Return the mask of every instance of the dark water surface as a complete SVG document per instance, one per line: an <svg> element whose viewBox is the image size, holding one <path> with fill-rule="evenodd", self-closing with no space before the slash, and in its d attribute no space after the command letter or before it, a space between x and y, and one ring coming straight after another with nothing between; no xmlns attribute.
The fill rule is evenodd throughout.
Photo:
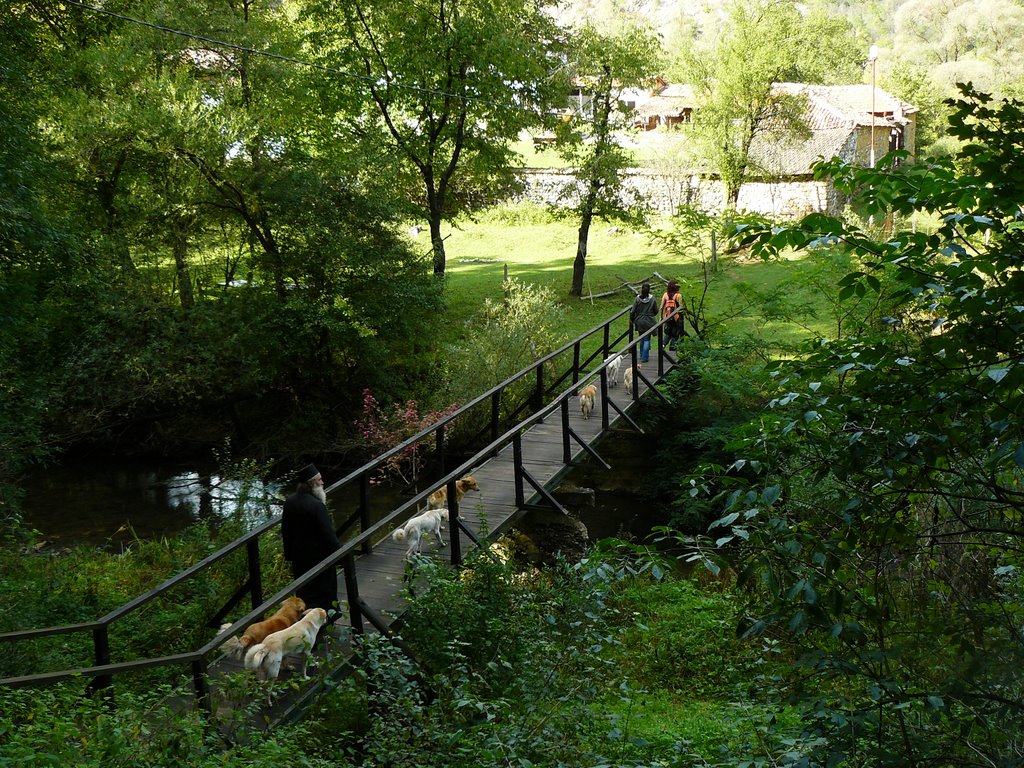
<svg viewBox="0 0 1024 768"><path fill-rule="evenodd" d="M82 544L95 546L120 545L137 539L148 539L173 535L200 520L216 521L240 513L253 526L278 513L277 486L268 483L225 480L215 472L178 464L118 462L109 464L71 464L48 469L29 477L24 505L26 524L37 530L47 542L59 546Z"/></svg>
<svg viewBox="0 0 1024 768"><path fill-rule="evenodd" d="M280 513L281 497L288 490L273 482L225 480L213 468L173 462L132 462L111 459L107 462L77 462L41 471L29 478L24 503L26 524L39 531L49 546L64 547L82 544L119 549L135 540L171 536L200 521L216 522L239 514L251 528ZM584 506L573 511L587 527L591 541L612 536L644 537L653 525L662 524L663 511L640 499L634 490L642 486L648 457L643 443L625 434L604 443L599 450L612 465L611 471L586 461L568 477L568 483L595 488L594 507ZM378 520L410 497L388 486L374 486L371 493L371 520ZM358 505L358 489L355 485L331 496L331 507L337 524L341 524ZM327 485L344 476L349 470L324 471Z"/></svg>

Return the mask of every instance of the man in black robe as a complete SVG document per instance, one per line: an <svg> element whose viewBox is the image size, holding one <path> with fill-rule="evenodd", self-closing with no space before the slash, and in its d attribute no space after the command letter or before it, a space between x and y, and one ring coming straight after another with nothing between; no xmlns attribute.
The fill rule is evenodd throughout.
<svg viewBox="0 0 1024 768"><path fill-rule="evenodd" d="M340 543L334 528L332 519L326 507L326 495L321 474L312 463L299 470L295 492L287 498L284 504L281 527L284 555L290 564L293 578L298 578L340 547ZM329 611L338 609L337 578L336 568L332 566L297 591L297 595L304 600L307 608L323 608Z"/></svg>

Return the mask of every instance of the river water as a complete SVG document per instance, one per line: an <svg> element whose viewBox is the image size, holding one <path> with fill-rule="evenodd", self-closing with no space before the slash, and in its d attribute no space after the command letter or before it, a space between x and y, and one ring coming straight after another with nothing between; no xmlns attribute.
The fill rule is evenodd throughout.
<svg viewBox="0 0 1024 768"><path fill-rule="evenodd" d="M135 540L171 536L200 521L214 522L239 515L250 528L280 513L282 490L279 484L257 480L244 482L221 477L215 468L198 468L193 464L119 461L102 463L70 463L35 473L27 483L24 522L39 532L45 546L58 548L84 544L118 551ZM611 536L631 535L642 539L652 524L660 524L649 505L641 502L634 490L641 485L645 457L636 453L636 441L623 436L603 444L602 451L613 466L609 472L587 461L570 475L568 482L595 488L594 505L575 508L574 512L587 527L591 541ZM397 490L375 485L371 497L371 520L378 520L409 498ZM332 493L331 506L339 525L358 505L356 486L346 490L347 497ZM347 474L347 469L325 470L327 484Z"/></svg>

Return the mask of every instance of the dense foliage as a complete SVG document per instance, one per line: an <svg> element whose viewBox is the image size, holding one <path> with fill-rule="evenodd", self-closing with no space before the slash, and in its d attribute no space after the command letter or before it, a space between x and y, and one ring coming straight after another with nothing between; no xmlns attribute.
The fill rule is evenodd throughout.
<svg viewBox="0 0 1024 768"><path fill-rule="evenodd" d="M0 735L6 759L38 765L113 766L189 765L278 766L281 760L311 766L672 765L697 764L747 752L749 735L768 724L760 709L762 698L749 692L745 680L760 666L757 646L734 637L737 601L718 589L703 591L693 582L664 572L656 559L630 548L606 547L575 566L563 563L542 572L501 565L487 557L476 558L463 572L447 571L422 562L400 636L414 659L377 635L358 643L360 661L354 678L329 686L299 726L282 726L269 735L252 727L259 687L245 674L224 691L251 706L211 729L198 716L174 710L173 687L122 679L111 702L81 696L78 683L7 693L0 708Z"/></svg>
<svg viewBox="0 0 1024 768"><path fill-rule="evenodd" d="M840 281L846 296L886 296L891 313L875 326L860 324L841 337L818 340L800 359L775 364L777 391L767 410L745 429L728 462L691 481L693 497L715 496L721 517L712 524L709 557L727 553L753 594L743 632L783 640L800 654L786 677L787 688L804 708L804 737L788 762L799 765L888 764L1012 765L1020 763L1024 656L1021 485L1024 469L1021 284L1022 104L996 102L967 88L952 107L951 131L966 143L955 162L872 171L826 162L818 171L865 198L868 212L879 218L925 210L942 218L938 232L895 231L878 240L862 229L814 214L795 227L743 231L740 235L768 258L792 248L847 250L865 265Z"/></svg>

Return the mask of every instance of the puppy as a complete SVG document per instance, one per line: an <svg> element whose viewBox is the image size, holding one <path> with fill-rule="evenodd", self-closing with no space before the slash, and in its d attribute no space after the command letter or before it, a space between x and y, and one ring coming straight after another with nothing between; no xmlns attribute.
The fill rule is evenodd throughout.
<svg viewBox="0 0 1024 768"><path fill-rule="evenodd" d="M267 619L253 624L248 627L239 639L232 638L224 644L225 652L238 658L243 658L250 647L264 640L268 635L286 628L296 623L301 617L306 608L303 600L295 595L284 600L276 613Z"/></svg>
<svg viewBox="0 0 1024 768"><path fill-rule="evenodd" d="M584 419L589 419L590 414L594 407L595 401L597 394L597 387L594 385L589 385L580 389L578 397Z"/></svg>
<svg viewBox="0 0 1024 768"><path fill-rule="evenodd" d="M632 366L627 366L623 373L623 379L624 387L629 390L630 394L632 393L633 385L634 372Z"/></svg>
<svg viewBox="0 0 1024 768"><path fill-rule="evenodd" d="M447 521L449 517L448 508L430 509L412 518L392 533L392 538L396 543L406 540L410 542L405 555L406 559L411 558L414 551L418 554L421 548L421 542L423 534L431 532L443 547L445 543L441 535L442 529L442 521Z"/></svg>
<svg viewBox="0 0 1024 768"><path fill-rule="evenodd" d="M608 363L606 370L607 374L608 385L612 387L616 386L619 376L619 372L623 362L621 354L617 354L607 359Z"/></svg>
<svg viewBox="0 0 1024 768"><path fill-rule="evenodd" d="M479 490L478 484L475 478L471 475L465 475L464 477L456 481L456 498L459 502L468 490ZM447 497L448 489L446 485L430 494L428 498L428 509L438 509L447 507Z"/></svg>
<svg viewBox="0 0 1024 768"><path fill-rule="evenodd" d="M300 672L303 679L307 678L306 669L309 655L320 629L327 621L326 609L314 608L306 611L299 621L286 628L270 634L249 649L245 657L245 668L255 672L258 679L265 681L277 680L284 656L299 656L301 660Z"/></svg>

